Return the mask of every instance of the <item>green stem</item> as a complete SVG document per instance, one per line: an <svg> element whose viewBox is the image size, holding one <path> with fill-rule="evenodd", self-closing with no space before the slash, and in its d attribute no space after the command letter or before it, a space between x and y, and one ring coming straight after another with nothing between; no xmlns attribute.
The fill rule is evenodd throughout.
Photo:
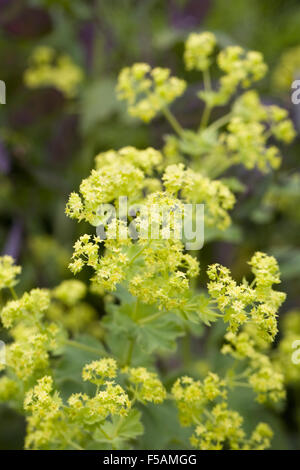
<svg viewBox="0 0 300 470"><path fill-rule="evenodd" d="M208 123L211 111L212 108L205 101L205 107L203 112L199 129L199 131L206 127ZM207 93L211 91L211 82L210 73L208 69L203 71L203 75L204 89Z"/></svg>
<svg viewBox="0 0 300 470"><path fill-rule="evenodd" d="M184 367L187 368L188 368L190 364L192 359L191 354L190 336L187 332L186 334L182 340L182 347L183 357Z"/></svg>
<svg viewBox="0 0 300 470"><path fill-rule="evenodd" d="M206 417L211 421L215 421L215 419L213 415L206 409L204 409L203 412Z"/></svg>
<svg viewBox="0 0 300 470"><path fill-rule="evenodd" d="M100 429L104 436L108 441L111 441L111 438L102 428L101 426Z"/></svg>
<svg viewBox="0 0 300 470"><path fill-rule="evenodd" d="M105 356L108 354L99 349L89 346L73 340L65 340L64 342L65 344L78 349L96 354L102 356L104 355Z"/></svg>
<svg viewBox="0 0 300 470"><path fill-rule="evenodd" d="M174 130L179 136L182 136L184 130L179 123L171 111L166 107L162 109L162 111L166 119L167 119L171 126Z"/></svg>
<svg viewBox="0 0 300 470"><path fill-rule="evenodd" d="M249 383L232 380L234 381L230 382L230 385L234 387L239 387L252 388L250 384Z"/></svg>
<svg viewBox="0 0 300 470"><path fill-rule="evenodd" d="M141 248L129 261L128 265L131 265L136 258L147 248L149 247L152 241L151 239L150 241Z"/></svg>
<svg viewBox="0 0 300 470"><path fill-rule="evenodd" d="M158 312L147 317L143 318L140 320L138 322L139 325L143 325L153 321L154 320L161 317L161 316L165 315L165 312L163 310L162 312Z"/></svg>
<svg viewBox="0 0 300 470"><path fill-rule="evenodd" d="M119 421L115 429L115 430L112 440L116 439L118 437L118 433L121 426L124 420L124 417L120 417L119 420Z"/></svg>
<svg viewBox="0 0 300 470"><path fill-rule="evenodd" d="M229 113L216 120L209 126L209 130L216 130L229 122L232 116L232 113Z"/></svg>
<svg viewBox="0 0 300 470"><path fill-rule="evenodd" d="M130 366L131 365L133 349L134 349L135 339L133 338L132 337L129 341L128 352L127 350L127 355L125 363L126 366Z"/></svg>
<svg viewBox="0 0 300 470"><path fill-rule="evenodd" d="M10 291L15 301L16 300L18 299L18 297L16 293L14 288L12 287L10 287Z"/></svg>
<svg viewBox="0 0 300 470"><path fill-rule="evenodd" d="M230 158L227 159L222 162L220 161L214 162L212 161L209 168L207 170L207 175L211 178L215 179L221 175L230 167L234 164Z"/></svg>
<svg viewBox="0 0 300 470"><path fill-rule="evenodd" d="M211 81L209 69L207 69L203 71L203 79L205 91L206 91L210 92L212 89L211 85Z"/></svg>
<svg viewBox="0 0 300 470"><path fill-rule="evenodd" d="M133 311L133 315L132 317L135 322L138 314L138 312L139 300L140 299L136 298L135 306Z"/></svg>
<svg viewBox="0 0 300 470"><path fill-rule="evenodd" d="M68 442L68 444L78 450L84 450L80 445L70 439L66 442Z"/></svg>
<svg viewBox="0 0 300 470"><path fill-rule="evenodd" d="M209 119L211 111L211 107L206 104L205 103L205 107L203 112L201 121L199 130L201 130L203 129L207 126Z"/></svg>

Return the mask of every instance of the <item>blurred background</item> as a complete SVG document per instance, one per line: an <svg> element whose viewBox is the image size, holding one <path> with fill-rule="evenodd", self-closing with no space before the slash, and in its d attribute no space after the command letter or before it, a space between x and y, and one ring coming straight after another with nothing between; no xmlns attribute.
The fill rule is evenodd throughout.
<svg viewBox="0 0 300 470"><path fill-rule="evenodd" d="M11 254L23 268L21 290L37 286L53 287L63 279L73 277L67 268L74 241L85 231L84 224L77 225L63 214L67 197L91 171L94 156L99 152L128 145L162 147L164 133L170 132L167 122L159 118L146 125L129 118L124 105L115 99L116 78L121 68L138 61L171 68L174 75L186 78L182 60L183 44L189 32L210 30L215 33L221 46L235 44L262 52L269 67L269 74L258 86L263 102L288 108L298 134L300 130L300 107L291 104L291 82L300 76L300 4L298 0L237 0L230 2L217 0L0 0L0 79L6 83L6 104L0 107L0 254ZM233 227L222 235L208 239L200 255L201 263L220 262L231 267L235 277L240 280L245 273L246 262L256 249L276 256L280 263L283 284L281 289L289 294L281 314L300 307L300 247L299 243L300 213L299 136L293 145L282 149L283 161L281 169L273 174L263 175L258 171L235 170L244 186L233 214ZM299 426L300 418L300 386L294 383L288 389L287 405L273 416L277 433L274 448L300 448ZM70 92L58 81L56 86L34 86L35 75L30 73L38 46L49 46L62 61L61 66L74 77L75 86ZM184 98L175 105L174 110L184 127L192 127L198 123L202 111L194 92L201 87L201 76L189 73L188 80L191 85ZM24 422L13 412L2 406L0 410L0 449L22 447Z"/></svg>

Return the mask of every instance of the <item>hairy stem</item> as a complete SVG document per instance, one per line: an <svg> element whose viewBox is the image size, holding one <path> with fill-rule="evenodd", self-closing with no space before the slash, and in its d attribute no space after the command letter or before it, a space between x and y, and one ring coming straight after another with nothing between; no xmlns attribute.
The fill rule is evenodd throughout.
<svg viewBox="0 0 300 470"><path fill-rule="evenodd" d="M126 366L130 366L131 364L133 351L135 343L135 339L134 338L130 338L132 339L129 339L129 343L128 348L127 355L125 363Z"/></svg>
<svg viewBox="0 0 300 470"><path fill-rule="evenodd" d="M162 109L162 111L166 119L167 119L171 126L174 130L179 136L182 136L184 130L179 123L171 111L166 107Z"/></svg>
<svg viewBox="0 0 300 470"><path fill-rule="evenodd" d="M107 356L108 354L102 350L89 346L73 340L65 340L64 342L65 344L75 348L78 349L96 354L102 356Z"/></svg>
<svg viewBox="0 0 300 470"><path fill-rule="evenodd" d="M203 112L199 129L199 131L203 129L207 126L212 108L205 101L205 107ZM211 82L210 73L208 69L203 71L203 77L204 89L207 93L211 91Z"/></svg>
<svg viewBox="0 0 300 470"><path fill-rule="evenodd" d="M14 288L12 287L10 287L10 291L15 301L16 300L18 299L18 297L16 293Z"/></svg>

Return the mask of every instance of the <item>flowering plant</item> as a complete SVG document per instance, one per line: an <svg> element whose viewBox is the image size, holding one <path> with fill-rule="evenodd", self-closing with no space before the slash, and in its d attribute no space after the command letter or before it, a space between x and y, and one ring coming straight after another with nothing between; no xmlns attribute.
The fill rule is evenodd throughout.
<svg viewBox="0 0 300 470"><path fill-rule="evenodd" d="M18 296L15 287L20 270L9 256L0 260L0 288L12 294L1 310L1 321L9 336L6 365L0 378L0 398L27 416L26 449L114 449L149 446L149 429L155 425L162 445L203 449L264 449L270 446L273 431L267 423L259 422L248 435L243 426L243 417L232 405L232 391L248 389L252 399L264 404L276 403L285 398L284 376L280 362L270 355L270 346L276 337L278 312L286 296L275 288L280 282L280 274L276 258L257 251L249 261L251 272L249 280L235 281L228 268L216 263L200 267L208 276L207 284L197 282L200 269L199 252L187 252L183 238L166 236L163 218L150 211L151 223L156 228L156 237L150 235L139 212L129 216L136 226L136 238L128 237L128 221L104 218L98 208L109 203L118 212L121 198L126 197L131 204L167 207L170 213L187 204L204 204L206 226L219 234L229 228L239 182L221 178L232 165L243 165L249 170L256 167L265 174L280 166L280 150L272 141L290 142L294 136L294 130L285 110L275 106L265 106L251 87L265 75L267 68L260 53L230 46L217 53L217 42L213 33L190 34L185 45L184 60L187 69L203 74L204 88L197 94L204 107L198 130L184 129L169 109L173 101L184 94L187 85L185 81L171 75L170 70L139 63L121 70L117 88L119 98L126 101L130 115L148 122L162 112L176 134L166 136L163 149L126 147L97 154L93 171L70 196L66 206L66 215L93 226L104 225L106 237L87 232L75 242L70 268L74 276L87 269L90 274L90 286L72 278L51 290L35 289ZM188 341L191 336L202 337L205 331L225 327L219 353L224 357L223 367L216 371L209 355L203 363L188 361L170 372L169 359L183 345L189 349ZM231 111L211 123L212 109L231 103ZM87 301L90 294L104 304L105 314L99 321L96 309ZM209 68L218 65L220 78L216 87L211 81ZM34 60L44 67L50 52L43 50ZM27 78L33 87L41 71L27 73ZM168 230L175 233L177 225L173 221ZM71 85L65 93L73 93Z"/></svg>

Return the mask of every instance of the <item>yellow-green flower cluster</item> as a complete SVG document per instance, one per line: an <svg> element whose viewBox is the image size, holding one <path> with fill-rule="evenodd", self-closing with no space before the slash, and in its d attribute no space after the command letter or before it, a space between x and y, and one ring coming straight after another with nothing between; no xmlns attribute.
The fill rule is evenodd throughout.
<svg viewBox="0 0 300 470"><path fill-rule="evenodd" d="M228 408L226 403L220 403L213 408L207 419L202 423L196 426L195 431L190 440L193 447L203 450L220 450L228 448L231 450L264 450L270 447L273 432L269 426L265 423L259 423L248 440L245 432L242 427L243 419L239 413Z"/></svg>
<svg viewBox="0 0 300 470"><path fill-rule="evenodd" d="M299 387L300 379L300 310L295 309L288 312L283 316L281 324L282 330L282 337L276 350L275 356L276 364L283 375L286 383Z"/></svg>
<svg viewBox="0 0 300 470"><path fill-rule="evenodd" d="M204 450L220 450L228 447L233 450L242 449L265 448L269 447L271 438L273 434L269 426L264 423L258 425L248 440L242 427L243 419L238 412L229 409L226 401L227 397L227 384L225 380L221 380L217 374L209 373L207 377L201 382L188 377L179 378L175 383L172 389L172 393L179 411L179 417L180 421L183 426L194 426L194 431L190 439L192 446Z"/></svg>
<svg viewBox="0 0 300 470"><path fill-rule="evenodd" d="M278 140L288 144L292 142L296 136L296 132L293 125L292 121L288 117L288 112L287 110L274 105L267 108L270 125L270 129L275 138Z"/></svg>
<svg viewBox="0 0 300 470"><path fill-rule="evenodd" d="M96 337L101 338L102 334L102 329L99 320L97 320L97 312L89 303L82 301L83 297L86 295L87 289L86 285L80 281L76 280L65 280L51 292L53 299L46 314L47 318L52 321L63 326L67 330L75 334L82 332L87 332Z"/></svg>
<svg viewBox="0 0 300 470"><path fill-rule="evenodd" d="M74 274L80 271L85 264L93 268L95 272L92 281L107 291L114 291L117 285L125 280L129 281L129 291L144 302L152 304L158 301L160 308L164 307L168 310L180 307L184 299L177 294L188 290L189 284L189 278L197 276L199 269L198 263L190 255L184 254L184 247L181 239L182 235L178 231L177 209L181 209L181 218L184 214L182 202L167 192L155 192L149 194L144 201L144 210L135 218L135 226L139 242L133 243L126 223L115 219L106 224L107 239L101 241L99 237L83 236L75 243L72 261L70 268ZM84 212L86 220L91 215L86 202ZM117 228L117 236L112 238L108 235L113 228ZM137 183L130 180L128 184L128 194L133 195L129 188ZM104 255L100 257L100 246L102 242L105 247ZM166 215L170 223L165 227ZM149 151L150 155L156 156L155 151ZM155 162L159 163L160 159L156 157ZM67 210L67 213L70 209L70 201ZM136 156L141 156L142 152L139 152ZM112 166L116 165L113 158ZM155 206L159 210L152 210ZM93 213L96 214L96 205ZM109 166L104 163L104 167Z"/></svg>
<svg viewBox="0 0 300 470"><path fill-rule="evenodd" d="M270 447L271 443L271 440L274 434L272 430L268 424L262 422L258 424L253 432L249 441L246 445L243 446L243 450L264 450Z"/></svg>
<svg viewBox="0 0 300 470"><path fill-rule="evenodd" d="M214 149L215 155L227 162L225 168L238 164L243 164L246 168L251 169L257 166L262 172L267 172L271 168L276 169L279 167L281 160L279 149L274 145L269 146L268 142L270 137L273 136L278 140L288 144L295 138L295 130L286 110L274 105L270 106L266 106L261 103L258 95L255 91L251 90L244 93L235 101L226 130L226 132L221 132L218 137L218 142Z"/></svg>
<svg viewBox="0 0 300 470"><path fill-rule="evenodd" d="M57 392L52 394L53 388L53 379L49 376L45 376L40 379L35 387L27 392L24 402L24 409L30 415L27 419L27 433L25 441L25 448L32 448L36 449L51 448L49 445L51 443L60 445L60 441L64 441L66 437L70 432L67 428L67 423L64 419L64 415L62 410L63 404L62 400Z"/></svg>
<svg viewBox="0 0 300 470"><path fill-rule="evenodd" d="M251 83L259 80L263 78L267 71L267 67L263 60L263 57L261 53L256 51L249 51L247 52L239 46L229 46L222 51L221 51L218 57L218 64L221 70L234 77L237 83L241 83L242 87L248 87Z"/></svg>
<svg viewBox="0 0 300 470"><path fill-rule="evenodd" d="M80 302L75 305L69 307L59 302L51 302L50 306L46 314L47 319L51 320L51 321L61 325L67 330L74 334L86 332L98 338L101 338L103 331L97 318L97 312L88 302Z"/></svg>
<svg viewBox="0 0 300 470"><path fill-rule="evenodd" d="M196 276L199 272L198 262L191 256L183 253L183 246L181 242L172 240L161 241L153 242L143 250L143 257L144 261L141 267L137 266L137 273L132 276L129 283L129 291L144 303L151 304L158 303L158 308L161 310L165 309L167 311L184 308L186 301L184 294L188 291L189 285L189 279Z"/></svg>
<svg viewBox="0 0 300 470"><path fill-rule="evenodd" d="M259 122L244 122L240 117L233 117L228 126L228 133L222 137L222 140L228 149L230 155L232 155L232 163L235 164L242 163L246 168L251 169L257 166L260 170L265 172L269 170L269 168L278 169L281 161L278 148L274 146L266 147L267 139L265 132L265 126Z"/></svg>
<svg viewBox="0 0 300 470"><path fill-rule="evenodd" d="M246 168L251 169L257 166L261 171L266 172L270 168L277 169L281 161L279 149L274 145L268 146L268 140L271 134L278 140L288 144L295 138L295 130L286 110L275 106L263 106L260 101L257 93L252 90L243 94L236 101L233 107L232 117L228 125L226 133L222 133L219 138L219 143L220 147L226 149L226 153L232 164L237 164L242 163Z"/></svg>
<svg viewBox="0 0 300 470"><path fill-rule="evenodd" d="M4 255L6 256L0 257L0 289L9 288L13 288L17 283L16 277L21 271L21 267L14 264L14 261L12 257L8 255Z"/></svg>
<svg viewBox="0 0 300 470"><path fill-rule="evenodd" d="M242 164L248 169L259 168L263 173L279 167L281 160L280 150L275 144L269 145L269 140L272 135L276 139L286 144L291 143L296 134L292 121L288 117L288 111L275 105L267 106L261 103L258 95L253 89L244 93L234 101L231 112L213 123L201 132L196 132L184 129L179 137L167 136L164 151L165 158L167 163L178 163L187 155L192 156L191 166L205 176L217 176L233 165Z"/></svg>
<svg viewBox="0 0 300 470"><path fill-rule="evenodd" d="M220 79L220 86L218 91L204 91L199 93L200 97L205 100L210 107L223 105L226 104L231 97L236 91L238 87L247 88L255 82L263 78L267 71L267 67L263 60L263 57L261 53L254 51L249 51L247 52L242 48L238 46L228 46L219 53L217 59L217 63L219 67L224 74Z"/></svg>
<svg viewBox="0 0 300 470"><path fill-rule="evenodd" d="M96 171L108 165L117 165L121 166L125 163L129 163L133 165L143 171L147 176L152 174L154 170L159 168L162 163L162 156L161 152L151 147L141 150L134 148L136 147L129 146L121 148L119 151L110 150L99 154L95 157Z"/></svg>
<svg viewBox="0 0 300 470"><path fill-rule="evenodd" d="M95 395L91 397L84 393L76 393L71 395L67 401L67 405L64 404L58 392L54 390L53 379L49 376L42 377L33 388L27 392L24 402L24 408L28 415L27 420L27 434L25 442L26 448L41 449L47 449L56 448L60 449L71 448L80 449L98 434L109 417L126 417L132 406L129 397L121 386L107 379L115 377L116 365L113 359L102 359L86 366L83 371L83 377L98 385ZM99 382L97 377L102 377Z"/></svg>
<svg viewBox="0 0 300 470"><path fill-rule="evenodd" d="M264 299L268 295L269 291L273 284L280 284L280 273L277 261L273 256L269 256L262 252L256 252L248 263L251 267L255 278L256 292L261 294Z"/></svg>
<svg viewBox="0 0 300 470"><path fill-rule="evenodd" d="M216 226L220 229L226 229L230 224L231 220L228 211L233 208L235 201L235 197L228 187L220 181L215 180L211 180L207 177L195 172L190 169L184 170L184 165L180 163L176 165L171 165L167 167L162 178L167 191L176 194L181 190L181 195L185 201L199 204L201 203L205 204L205 221L208 226Z"/></svg>
<svg viewBox="0 0 300 470"><path fill-rule="evenodd" d="M56 88L69 98L76 96L79 84L83 81L83 73L80 67L75 64L69 56L65 55L60 55L58 56L53 48L46 46L39 46L34 51L30 59L30 67L25 71L24 78L25 84L30 88L37 88L47 86L52 86Z"/></svg>
<svg viewBox="0 0 300 470"><path fill-rule="evenodd" d="M189 70L194 69L202 71L206 70L210 66L211 62L209 58L213 51L216 44L216 40L215 35L209 32L206 32L201 34L194 33L190 34L185 44L184 60L187 69Z"/></svg>
<svg viewBox="0 0 300 470"><path fill-rule="evenodd" d="M44 375L49 366L50 357L49 353L57 348L57 336L60 329L53 323L45 323L44 318L50 304L50 293L45 289L33 289L28 293L24 293L22 297L17 300L8 301L1 311L0 316L3 325L8 331L13 340L6 347L6 368L8 376L14 379L18 378L23 382L22 389L26 389L31 382L38 377ZM21 383L17 382L19 388Z"/></svg>
<svg viewBox="0 0 300 470"><path fill-rule="evenodd" d="M202 383L200 380L196 381L190 377L185 376L178 379L172 387L172 394L176 402L179 412L179 417L180 421L183 426L189 426L195 422L195 419L199 418L206 408L208 404L212 402L219 397L225 399L227 395L226 384L223 380L221 380L217 374L209 373Z"/></svg>
<svg viewBox="0 0 300 470"><path fill-rule="evenodd" d="M212 410L209 418L203 420L203 425L202 423L196 426L194 433L190 439L192 446L200 449L201 450L222 450L228 441L229 449L234 450L238 449L245 438L245 434L242 427L243 418L236 411L228 410L226 403L222 403L215 406Z"/></svg>
<svg viewBox="0 0 300 470"><path fill-rule="evenodd" d="M234 46L226 48L217 55L217 63L223 74L218 88L211 82L209 72L216 43L213 33L191 34L186 43L184 57L186 68L203 72L204 90L199 95L206 103L198 131L184 130L167 107L185 91L186 82L170 75L170 70L137 63L121 72L118 85L119 96L128 102L130 114L148 122L162 111L178 135L168 137L163 153L153 148L139 150L131 146L99 153L90 176L82 181L78 193L71 193L66 209L68 216L105 230L106 236L83 235L75 243L70 269L76 275L86 266L92 271L92 290L105 296L106 318L97 322L97 311L83 300L88 290L81 281L66 280L52 290L34 289L20 298L9 301L0 313L3 326L8 329L11 341L7 346L5 375L0 377L0 398L19 408L25 394L24 407L28 422L25 446L29 449L127 448L142 431L140 416L146 406L158 405L170 397L178 407L180 424L192 427L190 443L198 449L264 449L269 447L273 432L266 423L260 423L248 437L243 428L243 417L229 406L231 390L240 386L252 389L259 402L278 401L285 396L282 360L291 354L290 343L300 329L298 318L290 315L283 340L280 344L281 360L270 360L270 344L277 332L277 312L286 295L272 288L281 281L276 259L258 251L249 261L254 279L237 284L228 269L216 263L208 268L208 293L198 292L192 282L200 270L197 258L185 252L184 235L179 233L185 214L185 204L205 204L205 224L223 231L231 222L229 214L235 203L235 196L224 181L214 179L232 165L241 163L248 169L256 167L264 171L279 164L279 150L274 146L268 148L268 139L273 136L287 144L295 135L286 111L274 106L264 106L255 92L249 90L236 100L230 113L209 125L211 107L226 104L238 89L246 88L264 76L266 69L261 54ZM231 356L226 362L235 362L222 377L209 371L209 363L197 365L202 380L185 376L176 380L170 396L155 370L151 353L174 348L177 338L188 330L194 333L192 322L208 325L220 317L229 326L221 352ZM41 48L36 51L25 77L31 87L53 83L68 96L74 96L82 76L74 71L72 62L57 56L51 48ZM20 270L10 257L0 258L0 288L13 288ZM65 370L73 374L77 392L67 398L63 374ZM133 209L120 221L121 199L125 195ZM292 367L286 367L286 381L300 377ZM71 351L76 348L82 352L74 361ZM105 345L94 340L103 333ZM183 164L187 154L192 168ZM79 364L85 354L92 359ZM141 412L133 407L136 402L140 403ZM127 366L120 371L118 361ZM75 337L82 332L91 334ZM68 331L72 337L66 340Z"/></svg>
<svg viewBox="0 0 300 470"><path fill-rule="evenodd" d="M182 236L179 232L180 228L180 224L184 215L184 206L181 201L173 195L166 191L158 191L148 194L144 201L135 220L135 225L138 240L142 243L151 240L162 239L166 240L170 238L176 240L180 240Z"/></svg>
<svg viewBox="0 0 300 470"><path fill-rule="evenodd" d="M249 263L255 276L254 280L250 286L245 280L240 286L232 279L229 269L220 265L216 264L209 266L207 273L210 280L208 284L208 291L212 298L216 300L218 308L224 315L224 321L229 323L229 329L235 334L240 326L248 322L253 322L257 325L259 333L266 339L273 340L277 332L277 311L285 299L285 294L272 289L272 285L280 282L279 271L276 259L258 251L252 258Z"/></svg>
<svg viewBox="0 0 300 470"><path fill-rule="evenodd" d="M44 289L32 289L29 293L25 293L19 300L13 300L8 302L2 310L0 314L1 320L5 328L10 328L18 322L23 321L30 321L31 324L35 323L38 324L40 320L43 316L45 311L48 309L50 301L50 296L48 291Z"/></svg>
<svg viewBox="0 0 300 470"><path fill-rule="evenodd" d="M288 117L288 113L286 109L273 105L267 106L262 104L256 91L251 90L242 94L235 102L233 108L233 116L240 118L245 123L260 123L265 126L262 132L266 142L270 132L273 134L276 139L285 143L290 143L294 138L296 134L292 121Z"/></svg>
<svg viewBox="0 0 300 470"><path fill-rule="evenodd" d="M69 267L74 274L80 272L85 264L92 267L96 269L98 265L98 260L99 256L98 251L99 247L98 247L100 240L95 235L92 239L91 235L85 234L78 239L74 245L74 252L72 258L73 260Z"/></svg>
<svg viewBox="0 0 300 470"><path fill-rule="evenodd" d="M163 402L166 397L166 391L164 387L158 377L156 373L149 371L143 367L139 367L137 368L130 368L128 371L128 377L129 381L133 386L132 391L136 399L142 403L151 402L158 404Z"/></svg>
<svg viewBox="0 0 300 470"><path fill-rule="evenodd" d="M247 331L244 331L235 336L232 332L228 332L225 337L227 344L223 345L222 352L225 354L229 354L238 360L243 360L247 359L248 365L246 368L247 373L245 375L247 381L255 393L256 393L258 402L262 403L268 401L276 402L284 398L285 398L284 381L284 377L282 373L278 372L271 362L270 358L256 349L255 341Z"/></svg>
<svg viewBox="0 0 300 470"><path fill-rule="evenodd" d="M77 280L68 280L64 281L58 286L53 290L52 294L54 298L58 299L66 305L70 307L73 306L81 300L85 296L87 288L85 284Z"/></svg>
<svg viewBox="0 0 300 470"><path fill-rule="evenodd" d="M16 381L6 376L2 376L0 379L0 402L6 402L8 403L18 397L19 391L18 385L17 385Z"/></svg>
<svg viewBox="0 0 300 470"><path fill-rule="evenodd" d="M27 327L21 324L11 331L11 335L15 341L6 346L6 366L20 379L25 383L37 375L42 376L49 366L49 351L53 350L55 346L55 337L57 333L57 329L55 325L49 326L44 334L34 327Z"/></svg>
<svg viewBox="0 0 300 470"><path fill-rule="evenodd" d="M272 136L288 144L294 136L294 130L286 111L274 106L264 106L254 91L245 92L235 102L230 113L209 125L210 113L213 106L226 104L238 89L247 88L265 75L266 67L261 54L234 46L220 52L216 60L223 74L219 88L213 89L208 70L216 42L213 34L191 35L186 43L185 60L187 68L203 71L205 90L199 94L205 100L205 109L198 131L183 130L167 106L184 91L185 83L171 76L168 69L152 69L146 64L136 64L121 71L118 87L119 97L127 101L130 114L148 122L162 111L178 136L168 136L163 153L151 148L140 150L130 147L100 153L96 158L96 165L90 176L83 180L78 193L71 194L66 210L69 216L104 229L104 236L97 229L98 237L84 234L75 244L70 268L75 275L87 266L93 270L92 285L102 295L116 291L106 297L107 314L104 323L107 328L107 346L118 359L120 353L114 339L124 332L124 344L128 343L127 367L120 383L126 384L128 395L118 383L118 370L116 360L109 358L94 361L84 367L82 377L97 387L94 398L82 393L69 397L67 417L75 423L82 418L88 426L98 425L98 439L107 443L115 428L120 429L119 417L130 418L129 407L136 401L159 404L168 396L157 374L142 367L131 367L135 350L150 348L148 340L143 341L143 331L158 341L159 335L157 324L161 321L162 330L169 323L173 332L161 331L167 335L162 341L171 345L189 323L201 321L208 325L219 317L229 326L222 352L232 356L238 363L222 378L211 372L201 381L186 377L178 378L171 391L178 408L180 421L184 426L193 426L192 445L201 449L261 449L269 447L272 432L266 423L260 423L248 438L244 432L242 416L227 405L227 398L232 388L243 386L252 388L259 402L277 401L284 397L283 376L265 353L277 332L277 312L286 295L272 288L280 282L278 264L272 256L258 252L249 260L254 280L239 284L233 280L229 269L217 264L208 267L208 296L193 289L190 281L199 274L199 264L196 258L185 252L184 235L178 236L184 214L184 204L205 204L205 224L221 230L227 229L231 221L229 214L235 203L235 196L224 181L213 179L233 165L242 163L248 169L256 167L263 171L279 167L280 157L278 148L267 144ZM81 299L76 286L64 284L54 290L54 295L68 307L76 306ZM120 221L121 199L125 195L134 209ZM187 154L192 168L186 168L183 161ZM113 209L110 218L102 206ZM74 442L84 443L83 435Z"/></svg>
<svg viewBox="0 0 300 470"><path fill-rule="evenodd" d="M123 241L109 239L105 241L105 244L109 249L104 256L100 257L99 251L100 237L92 237L86 234L81 237L75 244L74 247L75 251L72 257L73 261L69 266L72 272L75 274L82 270L82 269L85 264L91 267L95 270L95 274L91 280L106 290L115 290L117 284L126 278L126 267L129 262L129 260L126 254L122 252L122 245L126 245L130 244L130 239Z"/></svg>
<svg viewBox="0 0 300 470"><path fill-rule="evenodd" d="M117 377L117 362L111 358L104 358L86 365L82 372L83 379L91 382L97 386L95 394L91 396L85 393L75 393L70 396L65 403L55 388L53 380L50 376L43 376L32 389L27 392L24 402L24 408L27 413L27 425L26 448L41 449L81 449L92 443L98 446L104 442L111 445L121 445L141 433L142 428L139 418L140 414L132 408L132 402L125 390L113 380ZM167 393L155 373L151 373L142 368L122 370L128 376L129 384L128 390L134 401L161 403ZM126 434L127 418L130 430Z"/></svg>
<svg viewBox="0 0 300 470"><path fill-rule="evenodd" d="M117 373L117 364L115 360L111 358L105 358L100 360L91 362L85 366L83 370L82 375L84 381L89 381L97 385L101 385L106 379L112 379L116 377Z"/></svg>
<svg viewBox="0 0 300 470"><path fill-rule="evenodd" d="M146 180L145 173L149 174L159 165L162 159L160 152L150 148L140 151L132 147L127 147L117 152L110 151L96 156L96 162L97 170L92 170L91 175L87 178L83 180L80 186L80 195L76 193L71 193L66 209L66 213L69 217L81 220L85 220L91 224L97 226L101 221L101 213L99 213L99 205L118 201L119 197L127 196L130 202L137 202L142 195L142 191Z"/></svg>
<svg viewBox="0 0 300 470"><path fill-rule="evenodd" d="M164 231L163 220L163 213L150 211L149 215L150 219L150 227L155 229L157 236L148 237L147 230L144 230L145 236L142 232L141 238L138 244L142 248L129 260L130 275L128 288L131 294L135 296L145 303L150 304L158 303L159 309L171 310L183 307L186 301L184 294L188 292L190 279L197 276L199 272L199 265L196 259L189 255L184 253L184 246L180 239L172 236L172 232L176 234L177 226L176 217L170 217L170 226L166 229L171 232L171 236L166 238ZM170 208L170 214L174 213L176 209L181 207L181 202L177 199L167 193L154 193L147 198L147 203L151 208L152 206ZM142 222L138 228L143 231ZM133 264L133 260L136 260L136 264Z"/></svg>
<svg viewBox="0 0 300 470"><path fill-rule="evenodd" d="M127 67L122 70L119 76L117 89L119 98L128 102L128 110L131 115L139 118L146 122L151 121L159 112L163 110L185 91L186 85L185 81L170 76L170 69L157 67L152 69L148 64L142 63L136 63L131 67Z"/></svg>
<svg viewBox="0 0 300 470"><path fill-rule="evenodd" d="M185 154L193 157L191 164L193 168L200 168L203 175L216 177L232 165L242 164L249 169L256 167L265 172L279 167L281 159L279 149L274 145L268 145L270 136L289 144L295 136L293 124L287 117L287 111L276 106L263 106L254 90L246 92L234 102L230 113L208 126L211 111L213 107L226 104L238 89L248 88L266 75L267 67L260 52L247 51L238 46L228 46L217 55L217 65L223 73L216 88L211 82L209 72L216 41L215 35L207 32L201 34L191 33L185 44L184 60L187 69L196 69L204 72L204 90L199 91L198 96L205 101L205 109L198 131L184 130L167 108L167 103L157 99L155 80L152 75L156 75L168 88L170 95L173 89L168 82L172 80L176 83L184 83L174 77L170 78L168 69L152 69L148 64L137 64L123 70L120 75L118 88L120 98L127 100L130 114L136 115L148 122L161 110L179 137L168 136L164 151L168 163L179 163ZM227 124L226 132L219 130ZM175 93L170 100L176 99Z"/></svg>
<svg viewBox="0 0 300 470"><path fill-rule="evenodd" d="M97 392L96 395L85 403L87 417L87 421L90 419L92 423L96 421L102 420L106 419L109 415L126 416L131 407L131 403L128 396L121 386L108 381L104 383L104 388Z"/></svg>

